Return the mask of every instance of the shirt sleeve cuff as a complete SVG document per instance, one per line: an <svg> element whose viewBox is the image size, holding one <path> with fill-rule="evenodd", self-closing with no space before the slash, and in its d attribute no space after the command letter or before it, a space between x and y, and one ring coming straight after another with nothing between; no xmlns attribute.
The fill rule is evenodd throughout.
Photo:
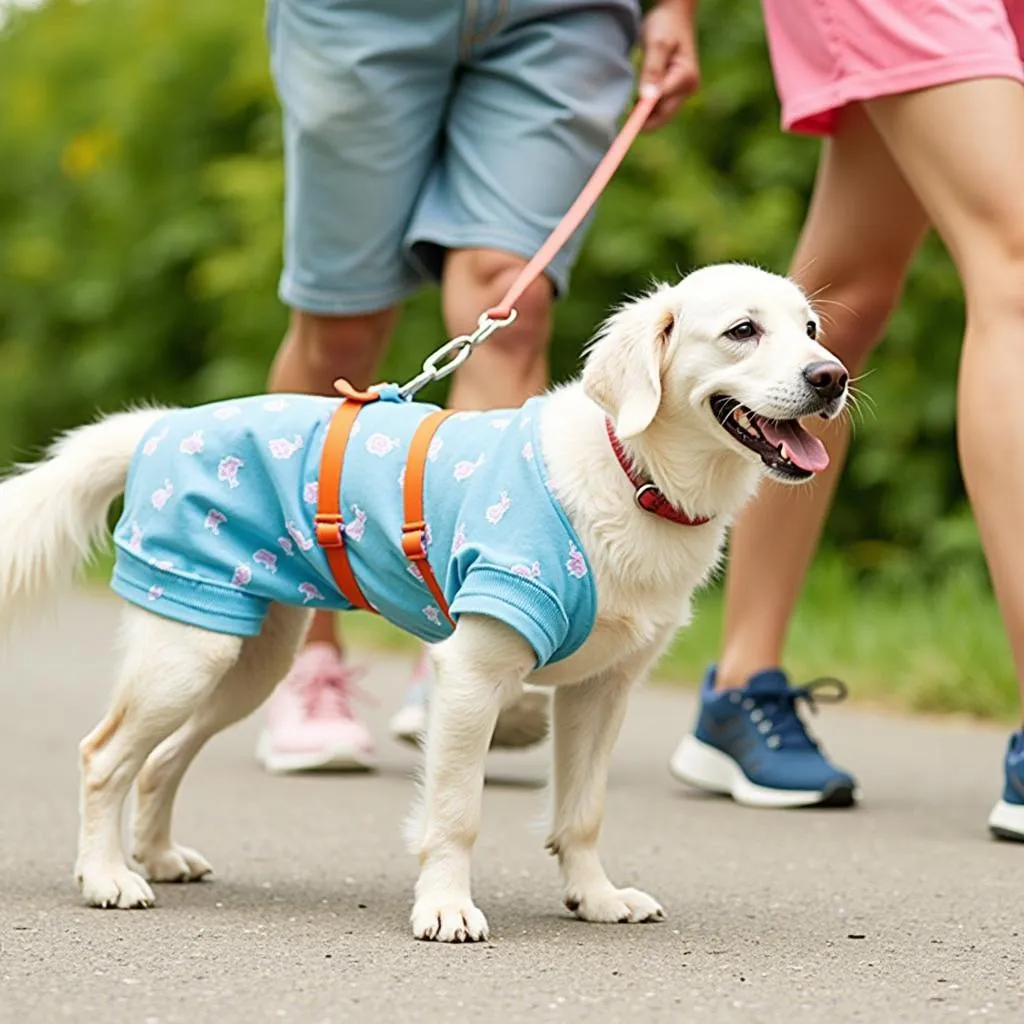
<svg viewBox="0 0 1024 1024"><path fill-rule="evenodd" d="M534 581L498 567L483 566L472 568L449 609L454 619L465 613L485 615L505 624L524 637L534 650L538 669L548 663L559 648L568 632L569 623L564 608L554 595L546 588Z"/></svg>

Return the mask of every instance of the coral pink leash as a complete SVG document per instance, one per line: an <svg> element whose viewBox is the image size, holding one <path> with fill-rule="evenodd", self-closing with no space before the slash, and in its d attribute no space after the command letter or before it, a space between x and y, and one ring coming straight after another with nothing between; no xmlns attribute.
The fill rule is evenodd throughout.
<svg viewBox="0 0 1024 1024"><path fill-rule="evenodd" d="M452 339L429 356L418 375L400 388L400 393L407 399L427 384L448 376L468 358L473 349L497 330L511 324L516 316L516 304L526 290L543 272L590 211L615 173L661 97L661 90L655 85L642 86L637 103L607 152L570 208L534 256L522 269L498 304L481 315L475 332Z"/></svg>
<svg viewBox="0 0 1024 1024"><path fill-rule="evenodd" d="M507 320L519 299L532 282L538 278L584 219L606 187L637 137L660 98L662 92L655 86L644 86L636 105L606 154L568 211L538 251L517 276L499 304L487 311L486 316L493 321Z"/></svg>

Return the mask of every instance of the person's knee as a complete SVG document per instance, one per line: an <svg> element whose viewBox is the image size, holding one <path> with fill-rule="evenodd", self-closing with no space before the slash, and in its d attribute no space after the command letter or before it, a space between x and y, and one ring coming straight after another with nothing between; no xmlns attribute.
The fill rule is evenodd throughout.
<svg viewBox="0 0 1024 1024"><path fill-rule="evenodd" d="M495 332L486 344L490 347L527 362L533 362L544 354L548 343L553 295L553 289L548 279L542 276L530 284L515 304L517 315L515 323L508 328ZM512 255L490 250L464 252L465 268L472 290L484 299L484 309L496 305L503 297L525 264L523 260Z"/></svg>
<svg viewBox="0 0 1024 1024"><path fill-rule="evenodd" d="M1011 322L1018 324L1024 321L1024 249L1019 254L1005 253L993 258L963 274L968 315L973 327L984 334L989 326Z"/></svg>
<svg viewBox="0 0 1024 1024"><path fill-rule="evenodd" d="M329 392L334 381L341 376L351 380L357 387L367 386L396 322L397 314L393 309L355 316L325 316L296 311L293 315L289 340L294 359L301 361L304 373L309 379L323 382L323 390Z"/></svg>

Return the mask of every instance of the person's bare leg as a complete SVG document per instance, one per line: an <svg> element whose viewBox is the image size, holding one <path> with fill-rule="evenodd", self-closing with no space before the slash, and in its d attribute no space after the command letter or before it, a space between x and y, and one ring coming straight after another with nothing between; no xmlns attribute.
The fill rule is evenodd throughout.
<svg viewBox="0 0 1024 1024"><path fill-rule="evenodd" d="M283 682L276 688L267 707L266 725L257 744L257 758L271 773L317 769L351 770L371 767L374 745L371 733L352 708L352 683L357 676L347 662L336 615L326 611L313 615L303 646ZM343 377L362 390L373 383L383 352L398 318L397 309L356 316L322 316L296 311L271 369L270 391L305 394L335 395L334 381Z"/></svg>
<svg viewBox="0 0 1024 1024"><path fill-rule="evenodd" d="M548 349L551 327L552 288L548 280L542 277L529 287L517 304L518 316L513 324L494 333L456 373L448 402L454 409L480 410L518 406L544 389L548 382ZM499 301L525 262L517 257L492 250L469 249L450 251L446 260L443 281L443 304L446 327L450 336L473 332L481 313Z"/></svg>
<svg viewBox="0 0 1024 1024"><path fill-rule="evenodd" d="M1013 80L992 78L957 83L926 91L871 102L869 114L930 215L958 267L966 296L967 324L961 362L958 401L958 444L965 484L973 506L1018 677L1024 688L1024 555L1020 527L1024 504L1024 420L1013 409L1013 389L1024 376L1024 196L1019 172L1024 163L1024 86Z"/></svg>
<svg viewBox="0 0 1024 1024"><path fill-rule="evenodd" d="M335 394L333 382L340 377L348 379L355 387L363 389L372 384L388 341L399 317L397 308L364 315L348 317L321 316L293 310L289 330L279 349L271 370L269 386L271 391L327 395ZM335 615L329 612L319 612L314 615L305 641L306 645L327 644L342 652L343 646Z"/></svg>
<svg viewBox="0 0 1024 1024"><path fill-rule="evenodd" d="M865 114L856 105L845 111L837 134L825 144L809 212L791 266L791 276L813 297L825 319L824 343L856 376L873 348L902 289L906 269L928 225L925 215ZM845 460L849 434L847 421L825 425L821 432L831 455L831 466L811 484L796 488L766 482L757 498L739 518L732 532L725 592L724 644L716 675L718 687L740 686L755 672L780 665L789 622Z"/></svg>

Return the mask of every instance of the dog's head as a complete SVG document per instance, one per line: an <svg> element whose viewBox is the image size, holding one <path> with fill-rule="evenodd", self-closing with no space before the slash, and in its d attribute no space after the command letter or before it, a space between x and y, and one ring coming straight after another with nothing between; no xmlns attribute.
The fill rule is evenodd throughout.
<svg viewBox="0 0 1024 1024"><path fill-rule="evenodd" d="M707 431L715 442L748 460L759 462L772 477L791 483L804 481L829 464L825 447L800 424L799 419L816 415L829 420L842 413L848 394L848 372L817 340L819 320L804 293L790 280L749 266L725 263L700 269L673 286L662 285L646 296L623 306L604 324L588 354L582 382L586 393L608 413L621 439L634 439L659 424Z"/></svg>

